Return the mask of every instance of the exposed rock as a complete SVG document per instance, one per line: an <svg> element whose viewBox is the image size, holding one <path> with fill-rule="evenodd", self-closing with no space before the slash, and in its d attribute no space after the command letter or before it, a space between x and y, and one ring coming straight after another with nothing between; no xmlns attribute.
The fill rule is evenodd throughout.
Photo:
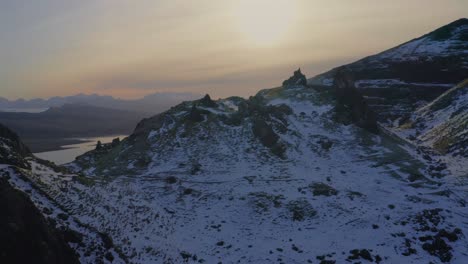
<svg viewBox="0 0 468 264"><path fill-rule="evenodd" d="M203 98L199 100L199 104L200 106L211 107L215 107L217 106L216 102L215 102L210 98L209 94L206 94Z"/></svg>
<svg viewBox="0 0 468 264"><path fill-rule="evenodd" d="M332 187L326 184L318 182L319 183L314 183L309 185L309 187L312 191L314 196L330 196L337 195L338 193L338 191Z"/></svg>
<svg viewBox="0 0 468 264"><path fill-rule="evenodd" d="M112 140L111 146L114 147L115 147L120 144L120 138L116 138Z"/></svg>
<svg viewBox="0 0 468 264"><path fill-rule="evenodd" d="M287 204L287 208L291 214L291 217L293 221L302 221L308 218L309 218L313 217L317 215L317 212L312 206L306 199L299 199L297 200L291 201Z"/></svg>
<svg viewBox="0 0 468 264"><path fill-rule="evenodd" d="M249 195L252 201L253 207L254 205L254 210L258 213L262 213L267 212L272 208L279 208L281 207L283 203L284 197L283 195L275 195L263 192L257 192L253 193L250 193Z"/></svg>
<svg viewBox="0 0 468 264"><path fill-rule="evenodd" d="M421 247L432 255L439 257L439 259L443 262L448 262L451 260L453 256L451 252L452 248L452 247L445 242L441 237L436 237L430 242L424 243Z"/></svg>
<svg viewBox="0 0 468 264"><path fill-rule="evenodd" d="M202 114L202 111L198 110L194 103L191 109L189 114L188 115L187 119L194 122L200 122L204 120L204 118Z"/></svg>
<svg viewBox="0 0 468 264"><path fill-rule="evenodd" d="M101 150L102 149L102 145L101 141L98 141L96 145L95 151L96 150Z"/></svg>
<svg viewBox="0 0 468 264"><path fill-rule="evenodd" d="M370 250L364 249L354 249L350 251L351 255L347 258L350 260L355 260L362 259L367 260L371 262L375 261L374 260L372 256L369 251Z"/></svg>
<svg viewBox="0 0 468 264"><path fill-rule="evenodd" d="M278 141L279 137L278 136L273 130L271 126L266 123L263 119L258 118L254 120L252 129L255 136L259 138L263 145L270 148L274 146Z"/></svg>
<svg viewBox="0 0 468 264"><path fill-rule="evenodd" d="M279 141L279 137L274 131L270 125L264 120L260 118L256 118L253 122L252 130L254 134L260 141L263 145L271 149L273 153L282 158L284 157L284 153L286 149L284 145Z"/></svg>
<svg viewBox="0 0 468 264"><path fill-rule="evenodd" d="M12 131L7 127L0 124L0 163L5 164L17 166L23 168L29 168L30 165L23 159L32 155L30 151L26 145L24 145L16 133Z"/></svg>
<svg viewBox="0 0 468 264"><path fill-rule="evenodd" d="M352 122L361 127L373 133L378 133L378 128L376 115L374 113L368 106L363 97L355 87L352 72L343 67L337 71L334 81L334 87L336 90L336 94L338 102L337 111L337 115L348 114Z"/></svg>
<svg viewBox="0 0 468 264"><path fill-rule="evenodd" d="M303 74L302 73L300 67L298 70L294 72L293 76L291 76L287 81L286 79L283 83L283 87L286 88L297 86L306 86L307 84L307 80L305 75Z"/></svg>

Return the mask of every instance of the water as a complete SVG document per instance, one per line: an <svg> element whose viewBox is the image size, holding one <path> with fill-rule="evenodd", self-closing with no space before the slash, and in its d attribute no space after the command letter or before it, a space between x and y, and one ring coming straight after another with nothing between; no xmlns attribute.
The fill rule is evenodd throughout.
<svg viewBox="0 0 468 264"><path fill-rule="evenodd" d="M101 141L103 143L110 143L113 139L118 137L122 140L124 138L128 136L124 135L117 135L115 136L111 136L88 138L79 138L84 142L82 143L74 144L70 145L66 145L62 146L63 149L52 151L38 153L34 153L34 155L42 159L48 160L60 165L71 162L78 156L83 154L91 150L95 149L97 141Z"/></svg>
<svg viewBox="0 0 468 264"><path fill-rule="evenodd" d="M3 108L5 109L0 109L0 112L7 112L24 113L40 113L45 111L49 109L50 108Z"/></svg>

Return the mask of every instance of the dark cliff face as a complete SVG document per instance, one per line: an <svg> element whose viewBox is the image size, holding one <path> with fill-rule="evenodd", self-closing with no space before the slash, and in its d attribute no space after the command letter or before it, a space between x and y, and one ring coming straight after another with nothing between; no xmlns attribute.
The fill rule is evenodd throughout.
<svg viewBox="0 0 468 264"><path fill-rule="evenodd" d="M345 115L349 117L353 123L373 133L378 133L377 119L375 113L371 110L366 101L358 90L355 88L354 83L353 73L345 68L337 69L336 75L334 77L334 87L338 104L337 107L337 115Z"/></svg>
<svg viewBox="0 0 468 264"><path fill-rule="evenodd" d="M65 240L62 232L49 225L47 221L26 194L12 187L7 180L8 174L6 175L0 175L0 263L42 263L46 264L73 263L79 263L78 259L73 250L69 246ZM24 169L30 169L30 165L26 160L27 157L32 157L32 154L15 133L6 127L0 124L0 164L10 165Z"/></svg>
<svg viewBox="0 0 468 264"><path fill-rule="evenodd" d="M0 125L0 137L2 138L6 138L10 140L11 140L12 145L16 150L20 154L24 156L32 155L29 149L29 148L22 143L19 137L16 133L12 131L8 128L1 124Z"/></svg>
<svg viewBox="0 0 468 264"><path fill-rule="evenodd" d="M0 232L1 236L0 243L0 263L7 263L11 264L18 263L56 264L67 263L79 263L78 259L74 252L68 245L59 231L49 226L46 220L25 193L20 192L12 187L5 178L0 178Z"/></svg>
<svg viewBox="0 0 468 264"><path fill-rule="evenodd" d="M16 166L23 168L29 168L30 165L23 159L32 155L28 147L22 143L18 135L5 126L0 123L0 164L6 164Z"/></svg>

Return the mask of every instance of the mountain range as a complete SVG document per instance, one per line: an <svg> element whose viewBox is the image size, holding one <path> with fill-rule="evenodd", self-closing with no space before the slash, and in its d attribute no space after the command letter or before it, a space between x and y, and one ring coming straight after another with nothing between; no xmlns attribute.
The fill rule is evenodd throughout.
<svg viewBox="0 0 468 264"><path fill-rule="evenodd" d="M197 95L188 93L159 93L148 95L141 99L129 100L116 99L110 96L88 95L83 94L65 97L55 97L48 99L38 99L9 101L0 97L0 122L14 130L31 149L35 153L60 149L65 145L80 143L82 138L117 135L127 135L131 133L136 123L140 120L166 110L182 101L193 100Z"/></svg>
<svg viewBox="0 0 468 264"><path fill-rule="evenodd" d="M196 100L182 102L166 111L140 121L128 138L112 144L105 144L77 158L74 162L61 166L34 157L16 134L4 126L0 132L0 171L11 187L23 191L48 220L49 229L66 231L66 245L73 249L80 263L289 263L465 263L468 258L466 233L468 229L466 206L468 181L466 79L468 58L467 19L461 19L421 37L384 52L309 79L299 69L279 87L262 90L250 98L231 97L214 101L209 95Z"/></svg>
<svg viewBox="0 0 468 264"><path fill-rule="evenodd" d="M19 134L22 139L34 153L58 149L62 146L77 143L79 138L96 137L106 135L127 135L131 133L135 124L140 120L148 115L144 113L99 107L89 105L71 104L67 104L57 107L52 107L43 112L35 113L13 112L0 112L0 122L12 129Z"/></svg>
<svg viewBox="0 0 468 264"><path fill-rule="evenodd" d="M0 97L0 111L17 112L37 112L41 110L45 110L51 107L59 107L68 104L74 104L87 105L105 108L116 109L134 112L140 112L148 114L155 114L167 110L172 106L181 102L196 99L199 95L191 93L154 93L139 99L128 100L115 98L111 96L105 96L94 94L80 94L72 96L60 97L54 97L47 99L38 98L29 100L22 99L14 100L10 100Z"/></svg>

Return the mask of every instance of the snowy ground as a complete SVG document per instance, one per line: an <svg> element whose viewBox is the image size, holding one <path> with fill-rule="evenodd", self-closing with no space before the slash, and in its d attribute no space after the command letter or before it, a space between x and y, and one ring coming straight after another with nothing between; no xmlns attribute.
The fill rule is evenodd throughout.
<svg viewBox="0 0 468 264"><path fill-rule="evenodd" d="M277 158L253 136L249 123L235 127L206 120L199 124L203 129L193 129L188 138L181 127L167 125L148 133L147 144L151 146L146 154L151 160L147 170L136 175L123 174L111 176L89 172L91 177L80 181L72 180L72 176L59 176L35 165L31 181L43 183L42 188L70 214L81 222L108 234L132 263L178 263L182 262L227 263L319 263L323 260L332 260L343 264L348 258L365 263L369 261L385 263L441 263L450 254L450 263L466 263L468 245L465 235L468 227L465 203L467 196L466 186L449 176L440 179L431 177L426 170L428 164L411 146L398 141L387 135L372 135L356 127L337 124L331 118L333 106L319 102L317 93L312 90L292 89L275 96L264 93L272 105L288 104L294 113L287 117L288 131L278 134L287 146L286 159ZM436 239L442 239L450 250L433 251L433 256L427 250ZM211 112L217 115L229 115L237 105L231 102L222 103L231 107L227 110L220 106ZM457 238L435 238L443 229ZM193 164L201 165L199 171L193 172ZM127 166L132 166L133 161L129 160ZM83 262L93 262L83 257ZM15 184L20 188L30 188Z"/></svg>

